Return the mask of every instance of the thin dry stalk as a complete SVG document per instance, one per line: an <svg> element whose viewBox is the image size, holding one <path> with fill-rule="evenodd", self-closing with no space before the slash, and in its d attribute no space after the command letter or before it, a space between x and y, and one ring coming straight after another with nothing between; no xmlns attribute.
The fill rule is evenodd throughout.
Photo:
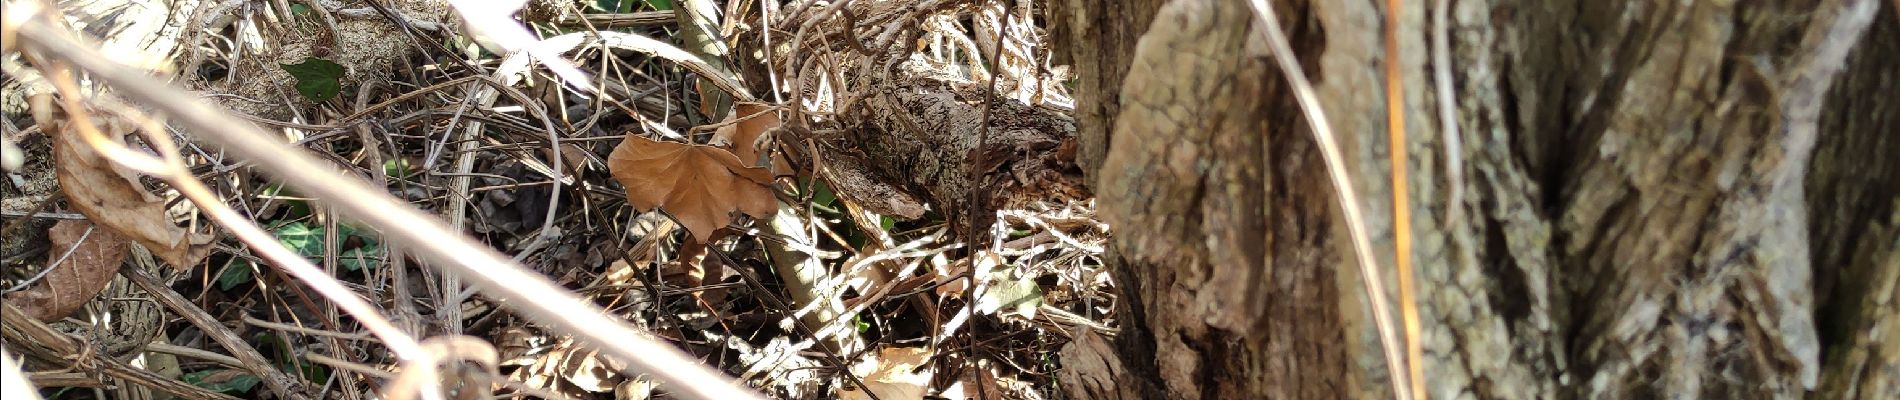
<svg viewBox="0 0 1900 400"><path fill-rule="evenodd" d="M1249 0L1254 12L1266 25L1265 33L1269 46L1280 68L1294 90L1295 97L1305 113L1320 150L1344 216L1374 317L1395 398L1402 400L1412 400L1411 388L1406 382L1406 372L1402 365L1403 359L1402 340L1397 336L1376 259L1372 253L1370 241L1362 214L1356 202L1358 196L1344 165L1342 156L1330 125L1313 89L1300 66L1271 7L1262 0Z"/></svg>

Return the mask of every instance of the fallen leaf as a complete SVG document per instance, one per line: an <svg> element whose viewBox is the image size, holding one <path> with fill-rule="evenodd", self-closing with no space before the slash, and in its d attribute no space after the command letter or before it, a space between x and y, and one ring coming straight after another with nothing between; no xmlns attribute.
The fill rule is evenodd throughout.
<svg viewBox="0 0 1900 400"><path fill-rule="evenodd" d="M84 141L79 132L69 129L63 119L51 124L50 136L54 142L55 174L71 206L94 222L143 245L175 268L182 271L196 264L208 254L209 244L213 239L210 235L189 231L176 225L170 220L163 201L144 189L135 173L115 165L98 153ZM132 124L108 113L94 112L94 120L100 122L100 131L115 141L122 142L124 135L133 131Z"/></svg>
<svg viewBox="0 0 1900 400"><path fill-rule="evenodd" d="M617 370L608 367L598 355L597 351L584 351L577 349L570 349L566 358L562 360L561 377L571 384L582 390L593 393L613 392L623 379Z"/></svg>
<svg viewBox="0 0 1900 400"><path fill-rule="evenodd" d="M776 212L776 201L769 186L772 179L767 169L746 166L729 151L715 147L655 141L629 134L609 157L609 168L614 178L625 187L628 201L640 210L663 208L701 242L709 242L714 231L730 223L732 212L737 211L758 218L767 218Z"/></svg>
<svg viewBox="0 0 1900 400"><path fill-rule="evenodd" d="M779 126L783 123L768 104L749 102L740 102L735 105L735 113L725 120L729 123L739 119L738 122L722 126L715 130L715 142L730 143L735 154L744 166L755 166L759 161L758 140L767 131ZM752 118L739 120L751 115Z"/></svg>
<svg viewBox="0 0 1900 400"><path fill-rule="evenodd" d="M80 220L62 220L49 229L48 236L52 246L49 262L66 257L50 270L44 279L24 290L8 294L5 300L19 306L28 316L46 322L56 321L72 314L103 290L116 274L128 252L127 240L105 228L95 228L91 222Z"/></svg>
<svg viewBox="0 0 1900 400"><path fill-rule="evenodd" d="M839 399L850 400L871 399L866 390L883 400L912 399L922 399L932 378L932 371L912 372L927 361L931 354L929 349L921 347L909 348L899 347L883 348L873 355L851 367L853 373L859 375L864 383L863 387L842 390L838 393Z"/></svg>
<svg viewBox="0 0 1900 400"><path fill-rule="evenodd" d="M653 392L657 385L650 380L637 378L624 381L617 385L614 390L615 400L645 400L651 398Z"/></svg>
<svg viewBox="0 0 1900 400"><path fill-rule="evenodd" d="M989 285L978 297L975 304L976 312L987 315L1019 316L1027 320L1034 320L1037 309L1044 303L1040 287L1031 276L1016 276L1013 268L992 271L988 277Z"/></svg>

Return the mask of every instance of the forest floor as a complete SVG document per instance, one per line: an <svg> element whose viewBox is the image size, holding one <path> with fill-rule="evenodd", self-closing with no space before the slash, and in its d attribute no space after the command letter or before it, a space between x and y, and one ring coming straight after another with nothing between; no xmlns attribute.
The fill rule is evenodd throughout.
<svg viewBox="0 0 1900 400"><path fill-rule="evenodd" d="M908 218L856 200L894 195L841 187L822 165L833 149L786 140L784 119L809 118L798 130L863 129L848 113L769 99L737 102L694 63L648 49L585 45L566 52L609 96L589 96L540 69L480 49L460 31L426 29L453 16L439 1L388 1L407 23L357 7L313 11L306 3L173 13L227 24L222 28L174 35L175 82L337 167L332 172L384 190L507 256L603 311L645 331L771 398L914 398L1041 399L1062 397L1055 383L1059 349L1081 331L1113 332L1113 289L1100 259L1109 229L1095 218L1091 199L1020 202L964 230L937 205ZM370 398L396 384L400 357L356 316L269 257L266 247L278 246L322 269L412 337L466 337L495 358L445 364L442 380L455 395L492 394L512 398L601 399L671 398L673 382L658 382L563 330L521 315L511 300L455 283L459 279L381 227L361 222L214 142L177 128L151 134L166 115L88 85L86 102L65 102L55 74L26 73L10 50L4 138L25 155L0 184L0 287L7 290L6 350L25 357L28 376L47 398ZM672 43L688 42L669 1L596 1L567 10L536 2L521 16L543 37L608 32ZM189 173L160 179L118 160L72 127L87 122L141 154L175 155ZM976 32L990 9L959 2L941 2L920 27L942 43L946 32ZM174 179L196 180L224 206L270 234L275 243L247 242L176 185ZM718 5L753 19L724 25L732 49L755 49L760 35L735 34L760 14L748 0ZM1035 96L1008 96L987 84L992 98L1067 113ZM115 370L120 365L188 385L176 389ZM256 24L269 51L245 47L245 24ZM789 8L776 18L838 18ZM963 56L965 68L982 69L974 55ZM924 46L913 57L925 57L944 48ZM795 84L750 85L773 91ZM1032 63L1028 74L1050 75ZM69 21L89 21L69 9Z"/></svg>

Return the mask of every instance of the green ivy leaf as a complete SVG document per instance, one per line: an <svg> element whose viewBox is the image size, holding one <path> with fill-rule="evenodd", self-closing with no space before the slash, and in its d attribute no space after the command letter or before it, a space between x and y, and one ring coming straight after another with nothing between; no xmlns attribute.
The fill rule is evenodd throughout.
<svg viewBox="0 0 1900 400"><path fill-rule="evenodd" d="M383 167L386 176L399 179L406 178L411 175L410 171L412 167L406 159L397 158L385 161Z"/></svg>
<svg viewBox="0 0 1900 400"><path fill-rule="evenodd" d="M255 264L236 258L232 258L225 266L217 279L218 286L221 291L228 291L241 284L252 280Z"/></svg>
<svg viewBox="0 0 1900 400"><path fill-rule="evenodd" d="M299 64L281 64L282 68L297 80L296 88L300 94L313 101L320 102L333 98L339 94L341 87L340 79L344 74L344 68L338 64L328 60L311 57L307 57Z"/></svg>
<svg viewBox="0 0 1900 400"><path fill-rule="evenodd" d="M837 198L832 189L823 181L818 181L814 183L812 202L819 205L830 207L834 204Z"/></svg>
<svg viewBox="0 0 1900 400"><path fill-rule="evenodd" d="M381 263L383 256L383 252L379 245L373 243L365 246L349 250L339 255L338 259L338 263L347 270L354 271L366 268L373 268Z"/></svg>
<svg viewBox="0 0 1900 400"><path fill-rule="evenodd" d="M323 255L324 245L324 232L315 229L301 222L290 222L277 226L272 233L288 248L306 257L317 257Z"/></svg>

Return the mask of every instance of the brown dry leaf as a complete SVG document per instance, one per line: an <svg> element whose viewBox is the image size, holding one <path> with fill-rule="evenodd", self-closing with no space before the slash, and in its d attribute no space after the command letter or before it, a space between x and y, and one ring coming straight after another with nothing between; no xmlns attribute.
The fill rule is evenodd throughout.
<svg viewBox="0 0 1900 400"><path fill-rule="evenodd" d="M733 152L744 165L751 166L756 165L759 159L758 140L767 131L779 126L783 123L769 105L752 102L740 102L735 105L735 113L725 120L729 122L748 116L760 114L749 119L740 120L736 123L723 126L715 130L715 142L725 142L731 144Z"/></svg>
<svg viewBox="0 0 1900 400"><path fill-rule="evenodd" d="M663 208L701 242L709 242L714 231L728 224L735 210L757 218L769 218L776 210L776 200L769 186L772 179L767 169L745 166L730 151L714 147L655 141L630 134L609 156L609 168L613 176L626 188L628 201L640 210Z"/></svg>
<svg viewBox="0 0 1900 400"><path fill-rule="evenodd" d="M618 372L618 369L612 368L600 358L597 351L570 349L566 357L561 363L562 367L560 376L569 383L582 390L593 393L601 393L615 391L616 387L623 379Z"/></svg>
<svg viewBox="0 0 1900 400"><path fill-rule="evenodd" d="M876 355L867 358L851 368L852 372L859 375L865 386L861 388L839 390L838 397L847 400L870 399L865 390L884 400L913 399L922 399L932 378L933 372L927 369L920 372L912 372L926 362L931 354L929 348L917 347L913 348L893 347L879 350Z"/></svg>
<svg viewBox="0 0 1900 400"><path fill-rule="evenodd" d="M175 268L182 271L196 264L206 256L213 238L209 235L190 231L175 225L168 216L164 201L144 189L136 174L113 164L88 145L77 131L67 127L64 120L52 124L48 135L54 142L55 174L70 205L96 223L141 244ZM99 129L115 141L122 141L125 134L133 131L133 124L112 114L94 113L95 120L101 122Z"/></svg>
<svg viewBox="0 0 1900 400"><path fill-rule="evenodd" d="M95 228L91 222L79 220L62 220L50 228L48 236L52 246L49 261L56 260L70 251L70 255L57 265L53 265L45 278L28 289L8 294L5 300L17 305L30 317L47 322L62 319L76 311L98 294L113 279L128 253L128 243L126 239L104 228Z"/></svg>

